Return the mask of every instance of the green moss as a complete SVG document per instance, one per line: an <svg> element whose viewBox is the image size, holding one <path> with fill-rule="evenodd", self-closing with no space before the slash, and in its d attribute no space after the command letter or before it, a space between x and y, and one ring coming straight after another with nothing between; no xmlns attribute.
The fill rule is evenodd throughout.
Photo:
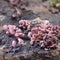
<svg viewBox="0 0 60 60"><path fill-rule="evenodd" d="M56 0L56 3L60 4L60 0Z"/></svg>
<svg viewBox="0 0 60 60"><path fill-rule="evenodd" d="M54 3L50 3L50 7L55 7L55 4Z"/></svg>

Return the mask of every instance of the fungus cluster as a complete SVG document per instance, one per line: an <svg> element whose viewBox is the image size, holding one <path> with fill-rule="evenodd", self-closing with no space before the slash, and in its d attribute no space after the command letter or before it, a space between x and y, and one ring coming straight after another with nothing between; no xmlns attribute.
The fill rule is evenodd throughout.
<svg viewBox="0 0 60 60"><path fill-rule="evenodd" d="M60 26L56 25L53 25L49 23L43 23L34 25L36 26L30 27L34 24L31 24L31 21L25 20L20 20L19 23L19 27L17 27L14 25L4 25L3 28L6 33L6 34L15 36L17 38L19 46L20 45L24 45L25 44L23 39L21 38L23 38L25 34L24 35L23 30L29 30L28 35L27 35L30 39L31 40L30 43L32 45L36 44L35 43L35 42L39 42L39 46L44 49L56 49L57 48L58 40L60 40ZM12 46L15 47L16 47L16 41L12 41ZM21 30L21 28L22 28L22 29Z"/></svg>
<svg viewBox="0 0 60 60"><path fill-rule="evenodd" d="M46 49L53 49L57 48L57 43L60 38L60 26L53 25L49 23L50 24L47 23L45 24L38 24L34 26L31 30L32 31L28 33L28 37L29 37L31 41L30 42L31 45L33 45L36 41L40 43L41 48Z"/></svg>
<svg viewBox="0 0 60 60"><path fill-rule="evenodd" d="M14 25L5 25L4 24L3 29L6 33L7 34L10 36L15 36L17 38L19 46L20 45L24 45L24 42L22 38L24 37L24 34L23 34L21 29L18 28ZM16 41L14 41L16 40L12 41L12 46L15 47L16 47Z"/></svg>
<svg viewBox="0 0 60 60"><path fill-rule="evenodd" d="M31 26L31 21L26 20L22 20L20 21L19 22L19 27L23 29L24 30L30 30Z"/></svg>

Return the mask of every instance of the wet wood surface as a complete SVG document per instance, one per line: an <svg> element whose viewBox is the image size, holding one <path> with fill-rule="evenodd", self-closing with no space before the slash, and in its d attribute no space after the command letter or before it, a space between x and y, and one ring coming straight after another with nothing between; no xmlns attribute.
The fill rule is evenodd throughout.
<svg viewBox="0 0 60 60"><path fill-rule="evenodd" d="M0 3L0 34L3 29L2 26L5 24L11 24L18 25L18 21L21 19L25 19L33 21L33 24L37 22L37 23L40 22L45 21L45 20L49 21L53 24L58 25L60 25L60 14L51 14L51 13L48 9L43 6L43 4L44 4L47 2L42 3L42 1L40 1L40 3L36 1L34 2L36 3L32 3L31 1L30 6L26 7L25 6L25 10L22 10L22 14L23 13L21 17L18 16L17 18L13 20L11 17L11 16L14 12L15 10L14 9L9 3L5 2L4 2L1 0ZM5 52L8 51L10 50L6 50L6 51L3 49L7 46L4 46L0 47L0 60L60 60L60 44L59 42L58 49L56 50L52 50L48 52L45 53L49 53L46 55L42 55L42 53L40 52L44 52L46 51L39 51L38 53L31 51L29 51L29 52L25 50L26 51L22 54L18 54L14 55L13 53L11 54Z"/></svg>

